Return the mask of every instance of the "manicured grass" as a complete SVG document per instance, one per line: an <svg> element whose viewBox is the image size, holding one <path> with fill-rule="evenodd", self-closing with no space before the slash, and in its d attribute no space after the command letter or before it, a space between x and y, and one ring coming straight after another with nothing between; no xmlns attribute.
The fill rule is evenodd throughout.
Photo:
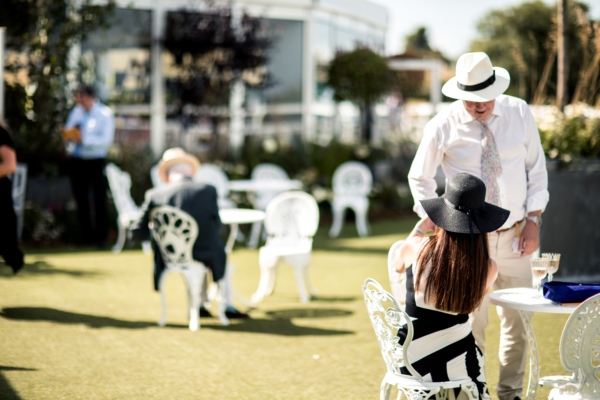
<svg viewBox="0 0 600 400"><path fill-rule="evenodd" d="M316 399L376 399L386 369L365 308L361 290L365 278L372 277L388 288L387 251L394 242L406 237L416 219L373 223L373 236L363 239L355 237L355 229L348 225L339 239L328 239L325 227L316 236L310 274L320 296L309 304L299 303L293 269L281 265L274 293L252 311L250 320L233 320L229 327L222 327L215 318L201 318L201 329L195 333L188 330L183 279L173 273L167 281L168 325L162 329L156 325L160 312L159 294L152 290L151 257L138 250L125 251L117 255L110 252L56 251L37 251L27 255L27 267L16 276L4 265L0 269L0 399ZM534 323L541 354L542 375L564 374L558 356L558 341L567 316L536 315ZM234 287L248 299L257 287L259 278L258 251L239 246L230 258L235 266ZM488 329L487 369L488 383L494 397L497 378L499 325L495 310L491 308L491 323ZM547 398L548 390L542 388L537 398Z"/></svg>

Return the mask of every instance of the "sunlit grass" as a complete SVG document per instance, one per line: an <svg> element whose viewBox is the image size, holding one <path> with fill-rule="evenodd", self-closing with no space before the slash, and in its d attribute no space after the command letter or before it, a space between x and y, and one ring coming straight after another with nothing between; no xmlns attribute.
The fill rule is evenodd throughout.
<svg viewBox="0 0 600 400"><path fill-rule="evenodd" d="M151 257L133 249L116 255L109 252L53 251L29 253L25 270L15 277L5 265L0 270L0 399L357 399L378 398L380 383L386 371L362 298L361 288L365 278L372 277L387 287L387 251L392 244L407 235L416 220L400 220L372 224L373 236L359 239L353 226L347 226L340 239L328 239L326 226L316 236L310 274L320 296L309 304L299 303L293 271L287 266L280 267L275 292L251 312L252 320L233 321L230 327L222 327L215 318L202 320L199 332L188 331L184 283L178 275L171 275L167 281L168 325L162 329L156 325L160 312L159 295L152 290ZM567 316L535 315L534 322L541 354L542 375L563 374L558 353L558 341ZM248 299L257 287L259 278L258 251L238 246L230 258L235 266L234 287ZM488 382L493 394L497 380L499 323L493 307L488 331L487 370ZM542 389L537 398L547 398L548 390Z"/></svg>

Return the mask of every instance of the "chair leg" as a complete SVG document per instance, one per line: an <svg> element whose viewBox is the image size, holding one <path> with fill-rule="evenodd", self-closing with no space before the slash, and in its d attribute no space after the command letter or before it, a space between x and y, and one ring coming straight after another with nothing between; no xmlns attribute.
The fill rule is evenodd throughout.
<svg viewBox="0 0 600 400"><path fill-rule="evenodd" d="M227 299L229 296L228 292L231 288L226 281L224 280L228 278L225 278L220 281L217 284L220 292L218 306L218 314L220 322L224 326L229 326L229 321L225 314L225 310L227 305Z"/></svg>
<svg viewBox="0 0 600 400"><path fill-rule="evenodd" d="M308 267L310 260L310 253L308 254L301 254L289 256L285 256L285 261L293 267L295 274L299 293L301 302L310 302L310 297L306 289L305 277L307 276L306 271Z"/></svg>
<svg viewBox="0 0 600 400"><path fill-rule="evenodd" d="M356 225L358 233L360 237L364 237L369 235L369 229L368 225L367 216L368 208L364 209L357 209L355 208L354 210L356 218Z"/></svg>
<svg viewBox="0 0 600 400"><path fill-rule="evenodd" d="M332 238L338 237L342 229L345 216L346 212L345 208L341 208L332 207L333 217L333 221L332 226L328 235Z"/></svg>
<svg viewBox="0 0 600 400"><path fill-rule="evenodd" d="M118 238L116 243L113 247L112 249L113 253L120 253L125 243L126 237L126 227L122 226L120 222L118 222Z"/></svg>
<svg viewBox="0 0 600 400"><path fill-rule="evenodd" d="M253 222L249 241L247 245L248 248L256 248L258 245L260 240L260 236L262 229L262 221Z"/></svg>
<svg viewBox="0 0 600 400"><path fill-rule="evenodd" d="M252 301L256 303L262 301L262 300L266 294L269 287L269 283L271 278L270 275L274 273L274 269L277 265L279 261L279 257L270 255L263 251L259 252L259 260L261 275L258 290L252 295Z"/></svg>
<svg viewBox="0 0 600 400"><path fill-rule="evenodd" d="M148 255L151 254L152 254L152 250L150 241L142 241L141 244L143 253Z"/></svg>
<svg viewBox="0 0 600 400"><path fill-rule="evenodd" d="M318 294L318 292L314 287L310 278L309 270L308 265L304 270L306 286L309 292L312 296L317 296Z"/></svg>
<svg viewBox="0 0 600 400"><path fill-rule="evenodd" d="M158 325L162 327L166 325L167 309L166 298L164 290L164 286L166 278L168 274L168 270L165 270L159 279L159 290L161 298L161 317L158 323Z"/></svg>
<svg viewBox="0 0 600 400"><path fill-rule="evenodd" d="M269 274L269 279L267 289L265 295L272 295L272 294L274 290L275 283L278 270L278 266L276 264L271 270Z"/></svg>
<svg viewBox="0 0 600 400"><path fill-rule="evenodd" d="M391 385L384 380L383 382L382 380L380 391L380 400L389 400L391 391Z"/></svg>
<svg viewBox="0 0 600 400"><path fill-rule="evenodd" d="M185 278L187 283L190 301L189 308L189 329L192 331L196 331L200 328L199 313L200 303L201 301L200 296L201 288L206 277L206 272L198 273L198 271L188 271L190 270L182 272Z"/></svg>

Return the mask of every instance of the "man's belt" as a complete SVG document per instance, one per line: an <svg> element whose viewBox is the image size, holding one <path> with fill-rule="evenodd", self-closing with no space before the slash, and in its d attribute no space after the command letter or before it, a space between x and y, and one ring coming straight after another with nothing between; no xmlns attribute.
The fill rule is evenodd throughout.
<svg viewBox="0 0 600 400"><path fill-rule="evenodd" d="M511 226L507 228L503 229L499 229L495 232L499 233L507 231L510 229L514 228L512 227L517 227L518 230L519 224L523 224L523 222L527 219L525 218L521 220L516 222Z"/></svg>

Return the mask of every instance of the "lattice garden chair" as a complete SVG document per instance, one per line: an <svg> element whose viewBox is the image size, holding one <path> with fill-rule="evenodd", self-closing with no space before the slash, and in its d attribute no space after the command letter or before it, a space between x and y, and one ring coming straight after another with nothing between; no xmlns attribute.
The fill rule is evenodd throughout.
<svg viewBox="0 0 600 400"><path fill-rule="evenodd" d="M560 341L560 358L562 366L569 372L573 372L573 376L551 376L542 378L538 381L541 385L555 387L550 391L549 399L556 400L575 399L579 400L588 399L600 399L600 293L581 303L569 317L563 330Z"/></svg>
<svg viewBox="0 0 600 400"><path fill-rule="evenodd" d="M20 240L22 233L24 217L25 201L27 177L28 165L23 163L17 163L15 172L11 175L12 185L12 192L13 206L17 219L17 236Z"/></svg>
<svg viewBox="0 0 600 400"><path fill-rule="evenodd" d="M433 397L439 400L449 398L449 391L460 387L470 400L478 400L478 390L476 384L469 379L444 382L425 382L422 377L412 366L408 358L408 350L413 337L413 326L409 316L400 308L392 295L384 290L379 283L372 279L367 278L362 289L367 309L377 337L383 357L387 367L387 372L381 384L380 395L380 400L389 400L392 386L396 386L399 392L398 399L402 399L402 394L411 400L425 400ZM405 325L407 326L407 336L403 345L399 344L398 330ZM401 368L408 370L408 374L402 373Z"/></svg>
<svg viewBox="0 0 600 400"><path fill-rule="evenodd" d="M315 199L309 194L298 191L290 191L279 195L270 203L266 210L265 226L268 236L265 246L260 249L259 256L259 261L261 272L260 283L257 291L252 297L253 302L260 302L264 296L272 293L274 287L277 269L280 260L282 259L294 268L299 293L301 302L309 302L310 298L306 289L313 295L317 295L317 292L312 285L309 277L308 268L311 257L313 237L317 230L319 218L319 211Z"/></svg>
<svg viewBox="0 0 600 400"><path fill-rule="evenodd" d="M130 194L131 180L129 173L123 171L113 163L108 163L105 168L106 173L113 201L118 214L117 220L118 232L117 243L113 246L112 251L118 253L121 251L127 238L127 230L131 223L136 220L141 216L141 210L135 203ZM148 241L141 243L145 252L150 252L150 245Z"/></svg>
<svg viewBox="0 0 600 400"><path fill-rule="evenodd" d="M193 259L192 252L198 233L198 226L196 221L187 213L179 209L166 205L152 209L150 220L153 238L159 248L166 267L159 280L159 289L161 297L162 313L158 326L164 326L166 322L167 312L166 298L164 288L166 278L170 272L180 272L184 277L188 291L189 329L195 331L200 328L199 311L201 303L201 290L206 274L207 267L202 263ZM225 305L224 296L220 296L218 315L222 325L229 325L229 321L225 315ZM222 280L219 284L219 292L223 290Z"/></svg>
<svg viewBox="0 0 600 400"><path fill-rule="evenodd" d="M329 233L330 237L336 237L340 234L344 221L346 210L349 208L355 212L356 225L359 236L363 237L368 235L370 231L368 220L368 215L369 202L368 195L372 188L372 174L366 165L362 163L354 161L350 161L339 166L334 173L333 178L333 185L334 197L332 201L333 223Z"/></svg>
<svg viewBox="0 0 600 400"><path fill-rule="evenodd" d="M388 254L388 270L391 292L399 305L403 310L405 309L406 295L406 273L398 273L395 269L394 261L399 257L399 251L401 246L405 240L401 240L394 243L391 247Z"/></svg>
<svg viewBox="0 0 600 400"><path fill-rule="evenodd" d="M285 170L277 165L270 163L263 163L257 165L252 171L251 176L251 180L255 181L266 180L289 180L289 177ZM279 194L284 191L264 190L255 190L253 197L253 202L255 209L265 210L271 201ZM257 247L261 237L263 222L255 222L252 226L250 238L248 243L248 247L253 248Z"/></svg>

